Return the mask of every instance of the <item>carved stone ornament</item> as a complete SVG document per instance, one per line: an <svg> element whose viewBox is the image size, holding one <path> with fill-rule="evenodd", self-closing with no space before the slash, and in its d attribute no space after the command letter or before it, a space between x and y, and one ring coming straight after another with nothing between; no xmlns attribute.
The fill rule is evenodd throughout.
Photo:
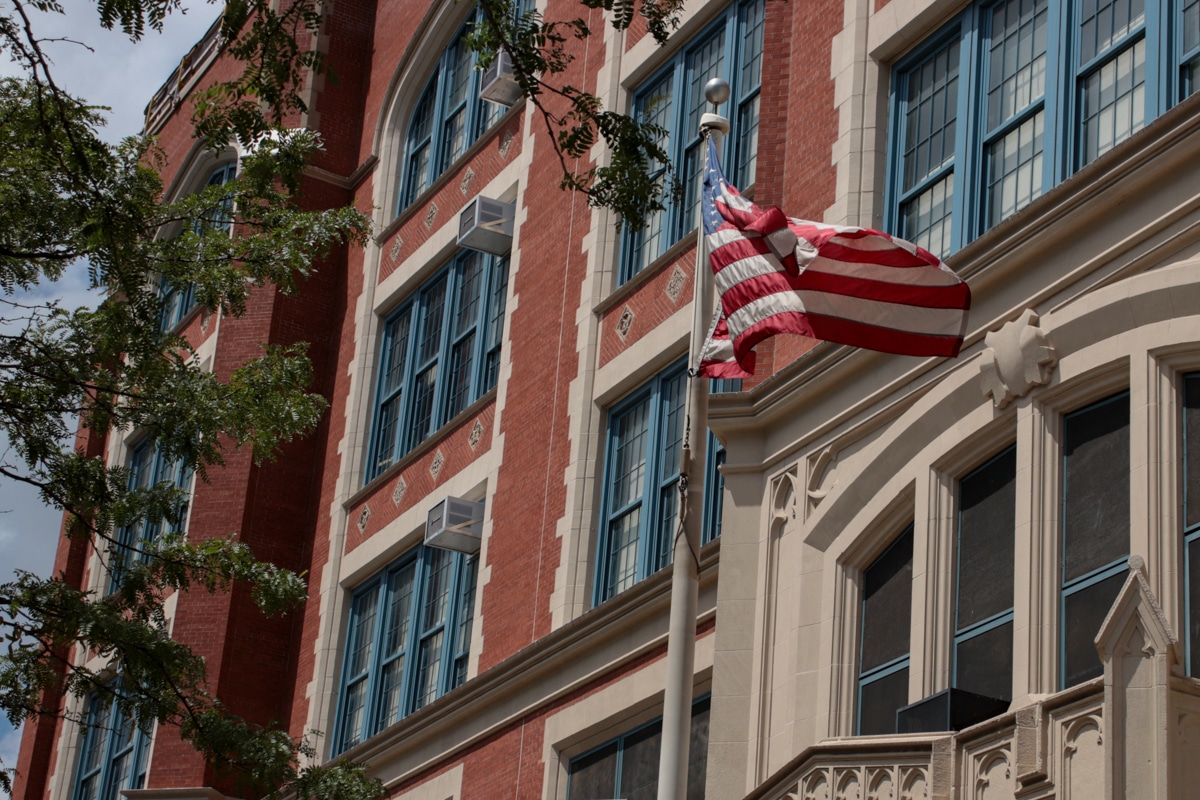
<svg viewBox="0 0 1200 800"><path fill-rule="evenodd" d="M677 303L687 279L687 275L678 264L674 270L666 286L666 294L673 303Z"/></svg>
<svg viewBox="0 0 1200 800"><path fill-rule="evenodd" d="M635 316L630 308L626 306L616 324L616 332L624 343L631 329Z"/></svg>
<svg viewBox="0 0 1200 800"><path fill-rule="evenodd" d="M430 472L435 481L445 464L445 457L440 449L435 453L430 466Z"/></svg>
<svg viewBox="0 0 1200 800"><path fill-rule="evenodd" d="M392 495L392 501L397 508L401 503L404 497L408 487L402 475L398 480L394 488Z"/></svg>
<svg viewBox="0 0 1200 800"><path fill-rule="evenodd" d="M810 464L810 472L806 492L812 507L817 506L837 484L837 456L831 447L826 447Z"/></svg>
<svg viewBox="0 0 1200 800"><path fill-rule="evenodd" d="M511 130L507 130L502 136L499 145L499 152L502 158L507 158L515 137Z"/></svg>
<svg viewBox="0 0 1200 800"><path fill-rule="evenodd" d="M1039 317L1032 309L1026 309L1017 320L1006 323L1000 330L988 332L985 338L986 349L980 367L982 392L985 397L991 395L996 408L1003 408L1015 398L1025 396L1032 388L1048 383L1057 362L1057 356L1045 333L1038 325Z"/></svg>
<svg viewBox="0 0 1200 800"><path fill-rule="evenodd" d="M403 246L403 241L401 237L397 235L394 239L389 252L390 259L394 262L397 261Z"/></svg>
<svg viewBox="0 0 1200 800"><path fill-rule="evenodd" d="M366 528L371 515L371 511L369 506L363 506L360 512L356 523L357 527L361 533L365 533Z"/></svg>
<svg viewBox="0 0 1200 800"><path fill-rule="evenodd" d="M481 421L477 419L474 424L469 434L468 443L473 451L476 449L483 436L484 429Z"/></svg>
<svg viewBox="0 0 1200 800"><path fill-rule="evenodd" d="M424 218L424 224L427 230L431 228L438 212L438 208L436 203L430 203Z"/></svg>
<svg viewBox="0 0 1200 800"><path fill-rule="evenodd" d="M465 197L468 193L471 185L475 177L474 171L468 167L462 177L459 188L461 194Z"/></svg>

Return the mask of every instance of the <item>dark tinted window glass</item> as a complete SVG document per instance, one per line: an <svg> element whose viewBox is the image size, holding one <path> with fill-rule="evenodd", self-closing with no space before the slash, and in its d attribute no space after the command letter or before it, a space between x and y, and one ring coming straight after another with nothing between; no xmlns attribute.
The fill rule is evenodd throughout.
<svg viewBox="0 0 1200 800"><path fill-rule="evenodd" d="M1064 688L1072 686L1102 674L1103 670L1094 642L1100 627L1126 578L1127 574L1123 571L1071 594L1063 598L1063 612L1064 666L1063 670Z"/></svg>
<svg viewBox="0 0 1200 800"><path fill-rule="evenodd" d="M579 758L572 762L571 766L568 796L570 800L609 800L616 796L615 778L618 749L618 742L613 742L592 753Z"/></svg>
<svg viewBox="0 0 1200 800"><path fill-rule="evenodd" d="M962 641L957 645L955 653L955 688L998 699L1011 700L1013 648L1013 622L1008 622Z"/></svg>
<svg viewBox="0 0 1200 800"><path fill-rule="evenodd" d="M1184 385L1184 432L1185 474L1186 526L1190 528L1200 522L1200 375L1187 376Z"/></svg>
<svg viewBox="0 0 1200 800"><path fill-rule="evenodd" d="M896 710L908 704L908 674L910 670L906 667L868 684L862 685L860 689L860 709L859 734L866 735L896 733Z"/></svg>
<svg viewBox="0 0 1200 800"><path fill-rule="evenodd" d="M961 630L1010 609L1013 604L1016 449L1010 448L995 459L962 479L960 483L960 513L959 528L957 629Z"/></svg>
<svg viewBox="0 0 1200 800"><path fill-rule="evenodd" d="M1129 396L1126 392L1066 416L1064 420L1063 495L1064 532L1063 537L1063 581L1077 578L1120 558L1129 551Z"/></svg>
<svg viewBox="0 0 1200 800"><path fill-rule="evenodd" d="M661 722L657 722L632 734L625 738L621 772L621 791L619 796L625 800L654 800L657 796L657 780L662 737Z"/></svg>
<svg viewBox="0 0 1200 800"><path fill-rule="evenodd" d="M1188 598L1188 643L1190 667L1189 674L1194 677L1200 674L1200 538L1191 541L1187 546L1187 577L1189 589Z"/></svg>
<svg viewBox="0 0 1200 800"><path fill-rule="evenodd" d="M690 732L687 800L705 800L709 723L710 700L706 698L693 706Z"/></svg>
<svg viewBox="0 0 1200 800"><path fill-rule="evenodd" d="M864 585L861 672L865 672L906 654L909 650L909 635L912 586L912 527L910 526L864 573Z"/></svg>

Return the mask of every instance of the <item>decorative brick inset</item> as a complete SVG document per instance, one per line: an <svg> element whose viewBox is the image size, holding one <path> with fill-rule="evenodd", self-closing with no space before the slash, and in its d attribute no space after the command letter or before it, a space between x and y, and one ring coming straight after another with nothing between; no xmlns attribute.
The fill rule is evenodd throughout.
<svg viewBox="0 0 1200 800"><path fill-rule="evenodd" d="M687 276L680 266L677 264L666 286L665 291L672 303L677 303L684 286L686 282Z"/></svg>
<svg viewBox="0 0 1200 800"><path fill-rule="evenodd" d="M438 208L436 204L431 202L427 210L424 220L424 224L427 230L431 228L438 212Z"/></svg>
<svg viewBox="0 0 1200 800"><path fill-rule="evenodd" d="M436 480L445 463L445 458L440 448L435 454L430 465L430 472L432 477Z"/></svg>
<svg viewBox="0 0 1200 800"><path fill-rule="evenodd" d="M616 331L623 342L625 341L631 329L635 316L630 307L626 306L616 324Z"/></svg>
<svg viewBox="0 0 1200 800"><path fill-rule="evenodd" d="M471 185L475 177L474 171L468 166L462 177L459 188L461 193L464 197L468 194Z"/></svg>
<svg viewBox="0 0 1200 800"><path fill-rule="evenodd" d="M403 240L398 234L394 240L389 252L390 259L394 262L397 261L403 246Z"/></svg>
<svg viewBox="0 0 1200 800"><path fill-rule="evenodd" d="M408 487L402 475L398 480L392 494L392 500L395 506L400 506Z"/></svg>
<svg viewBox="0 0 1200 800"><path fill-rule="evenodd" d="M484 433L484 429L481 421L477 419L469 434L468 443L473 451L476 449Z"/></svg>
<svg viewBox="0 0 1200 800"><path fill-rule="evenodd" d="M504 132L499 144L499 152L502 158L507 158L515 137L512 131L510 130Z"/></svg>
<svg viewBox="0 0 1200 800"><path fill-rule="evenodd" d="M360 512L356 523L360 533L365 533L366 528L371 515L371 511L369 506L364 506Z"/></svg>

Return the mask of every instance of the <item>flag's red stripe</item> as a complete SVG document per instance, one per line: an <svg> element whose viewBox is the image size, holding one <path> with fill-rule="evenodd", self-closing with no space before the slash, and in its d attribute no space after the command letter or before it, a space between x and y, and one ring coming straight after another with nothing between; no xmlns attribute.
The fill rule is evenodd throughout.
<svg viewBox="0 0 1200 800"><path fill-rule="evenodd" d="M927 286L891 283L814 271L803 271L797 281L800 291L817 291L925 308L968 309L970 304L970 292L966 285L962 283L946 286Z"/></svg>
<svg viewBox="0 0 1200 800"><path fill-rule="evenodd" d="M917 334L799 312L781 312L761 320L748 328L735 340L735 353L740 360L759 342L780 333L793 333L847 345L866 348L895 354L921 357L938 356L954 357L958 354L962 341L960 336Z"/></svg>
<svg viewBox="0 0 1200 800"><path fill-rule="evenodd" d="M790 291L797 292L821 292L918 308L941 309L965 309L969 307L970 294L965 284L950 286L926 287L884 283L865 279L842 277L823 273L802 271L798 277L782 272L769 272L740 282L726 289L721 296L722 307L728 317L750 302L772 295Z"/></svg>
<svg viewBox="0 0 1200 800"><path fill-rule="evenodd" d="M820 246L820 254L832 260L850 263L868 263L897 268L936 268L936 261L927 261L899 247L892 245L886 249L863 249L848 247L832 240Z"/></svg>

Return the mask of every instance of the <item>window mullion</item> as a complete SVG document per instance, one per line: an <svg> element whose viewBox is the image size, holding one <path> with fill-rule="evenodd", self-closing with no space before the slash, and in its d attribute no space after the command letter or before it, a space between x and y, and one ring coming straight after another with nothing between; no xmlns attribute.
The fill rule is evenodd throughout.
<svg viewBox="0 0 1200 800"><path fill-rule="evenodd" d="M461 594L458 590L461 582L465 558L455 553L449 556L451 560L446 613L442 624L443 632L441 647L441 667L439 671L437 695L441 696L453 688L453 683L455 660L454 633L457 629L461 599Z"/></svg>
<svg viewBox="0 0 1200 800"><path fill-rule="evenodd" d="M652 573L653 555L657 545L656 529L659 512L660 473L663 403L663 380L661 376L655 379L650 399L645 442L645 468L642 498L642 510L639 526L637 581L643 579Z"/></svg>
<svg viewBox="0 0 1200 800"><path fill-rule="evenodd" d="M976 130L978 126L973 97L986 97L985 91L973 92L983 80L982 71L975 67L983 61L981 53L982 15L973 7L964 14L959 52L956 105L958 112L955 128L955 139L952 159L945 169L953 183L950 242L952 250L958 250L970 242L978 225L979 203L975 198L976 192L971 188L981 185L975 176L983 174L980 165L983 155L971 144L978 141ZM947 254L934 251L940 258Z"/></svg>
<svg viewBox="0 0 1200 800"><path fill-rule="evenodd" d="M446 94L449 89L446 85L450 64L451 47L444 51L438 61L436 77L437 85L434 96L434 105L430 127L429 140L430 151L427 166L426 186L430 187L440 174L442 154L446 146L443 135L446 111ZM415 195L410 201L415 200Z"/></svg>

